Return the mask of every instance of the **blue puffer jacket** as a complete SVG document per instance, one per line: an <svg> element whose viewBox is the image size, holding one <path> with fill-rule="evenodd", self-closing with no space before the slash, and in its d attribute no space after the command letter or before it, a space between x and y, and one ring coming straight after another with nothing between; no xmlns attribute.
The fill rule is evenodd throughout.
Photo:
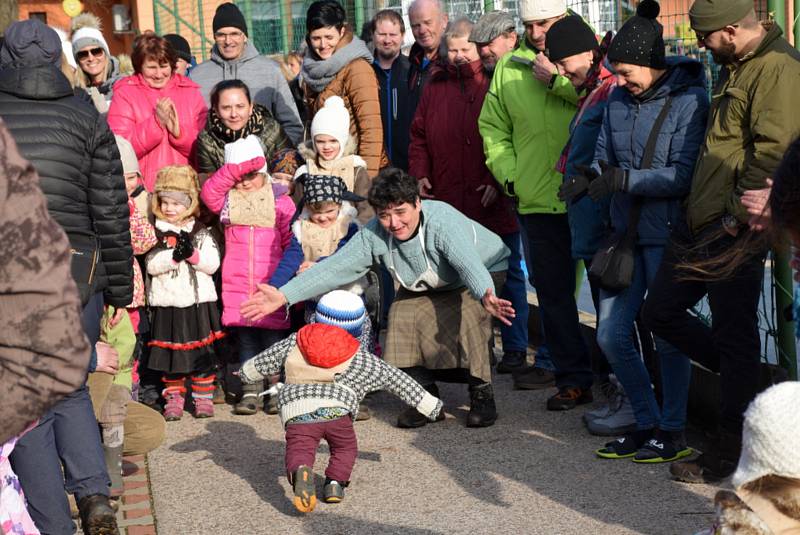
<svg viewBox="0 0 800 535"><path fill-rule="evenodd" d="M599 134L602 128L607 99L611 91L604 86L596 90L602 95L579 104L579 110L570 125L570 139L568 145L564 177L566 181L581 173L577 167L581 165L588 166L592 164ZM571 237L572 257L576 259L591 260L607 234L610 223L609 209L610 205L610 197L596 202L586 195L576 201L568 204L567 207ZM614 81L605 79L614 75L604 69L602 78L610 84Z"/></svg>
<svg viewBox="0 0 800 535"><path fill-rule="evenodd" d="M612 226L620 232L626 229L632 194L645 197L638 228L638 245L665 245L672 229L685 217L682 208L682 200L689 193L694 166L704 138L709 104L703 65L696 61L685 57L669 57L666 78L652 91L648 91L643 99L634 98L624 87L617 87L612 93L607 104L602 128L595 152L593 167L599 171L599 161L604 160L612 165L629 170L627 190L613 194L610 213ZM672 95L671 108L660 130L651 169L639 169L645 146L654 123L666 100L667 95Z"/></svg>

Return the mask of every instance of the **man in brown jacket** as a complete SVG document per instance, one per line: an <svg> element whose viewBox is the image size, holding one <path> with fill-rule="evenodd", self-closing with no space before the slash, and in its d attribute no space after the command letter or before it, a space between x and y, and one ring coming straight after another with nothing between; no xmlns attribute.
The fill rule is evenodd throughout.
<svg viewBox="0 0 800 535"><path fill-rule="evenodd" d="M695 170L687 203L687 229L676 229L641 314L653 333L700 363L720 373L721 411L719 431L699 459L672 464L671 472L676 479L693 483L718 481L732 473L740 456L743 413L758 391L760 356L758 306L764 272L765 250L753 250L752 234L760 228L748 225L749 216L740 199L745 191L763 189L790 142L800 135L800 110L795 102L800 76L800 55L782 36L782 30L774 23L761 24L754 13L752 0L695 0L689 15L700 46L709 50L717 63L724 67L714 89L705 140ZM709 327L687 311L708 294L713 326ZM731 250L746 253L746 260L734 268L718 260ZM684 266L691 268L688 279Z"/></svg>
<svg viewBox="0 0 800 535"><path fill-rule="evenodd" d="M0 384L4 390L0 407L0 445L17 435L59 400L83 384L90 357L90 348L81 326L80 302L75 284L70 274L70 253L69 244L63 230L49 215L45 198L38 186L39 179L33 167L21 156L11 135L0 119L0 180L0 240L5 252L0 257L0 340Z"/></svg>

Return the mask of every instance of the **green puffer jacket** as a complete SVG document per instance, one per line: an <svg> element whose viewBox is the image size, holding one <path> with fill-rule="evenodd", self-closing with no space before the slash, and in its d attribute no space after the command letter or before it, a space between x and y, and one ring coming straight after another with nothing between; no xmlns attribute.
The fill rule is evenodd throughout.
<svg viewBox="0 0 800 535"><path fill-rule="evenodd" d="M523 38L518 49L504 56L497 64L479 119L479 129L482 136L487 165L495 178L504 188L506 193L518 197L518 213L523 214L541 213L562 214L566 212L565 204L557 199L557 191L564 177L554 168L569 137L569 124L576 111L577 94L568 79L558 75L551 89L534 77L530 67L512 60L515 56L534 61L537 52Z"/></svg>
<svg viewBox="0 0 800 535"><path fill-rule="evenodd" d="M224 163L224 149L225 145L252 134L258 136L268 162L276 152L293 147L288 137L279 123L265 107L256 103L250 118L244 127L238 131L234 131L226 127L213 108L209 110L205 129L198 135L197 150L198 173L215 173Z"/></svg>
<svg viewBox="0 0 800 535"><path fill-rule="evenodd" d="M706 137L694 172L691 191L687 201L687 219L690 229L694 233L730 214L745 224L749 217L741 202L743 191L764 188L766 178L770 177L780 161L789 144L800 135L800 106L796 105L797 89L800 85L800 54L783 37L779 25L767 23L768 33L755 51L741 61L722 70L719 80L713 92Z"/></svg>

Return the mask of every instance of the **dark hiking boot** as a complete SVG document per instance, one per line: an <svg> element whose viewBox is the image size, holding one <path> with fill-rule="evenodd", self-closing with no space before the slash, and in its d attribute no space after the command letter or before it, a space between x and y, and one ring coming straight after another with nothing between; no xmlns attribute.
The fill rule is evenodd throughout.
<svg viewBox="0 0 800 535"><path fill-rule="evenodd" d="M527 354L523 351L506 351L503 356L501 362L497 365L496 370L498 374L509 374L522 369L526 366L527 360L526 362Z"/></svg>
<svg viewBox="0 0 800 535"><path fill-rule="evenodd" d="M493 425L497 418L497 412L493 392L493 386L489 383L485 383L477 386L470 387L470 410L467 417L466 427L487 427Z"/></svg>
<svg viewBox="0 0 800 535"><path fill-rule="evenodd" d="M99 494L82 497L78 502L79 515L81 520L81 524L84 535L119 535L119 532L116 520L116 515L107 496Z"/></svg>
<svg viewBox="0 0 800 535"><path fill-rule="evenodd" d="M532 390L539 390L549 388L555 385L555 376L552 371L534 366L513 372L513 389Z"/></svg>
<svg viewBox="0 0 800 535"><path fill-rule="evenodd" d="M708 449L694 460L675 462L670 467L670 473L674 479L688 483L708 483L715 484L732 475L736 468L741 451L741 436L723 431L722 435L712 440Z"/></svg>
<svg viewBox="0 0 800 535"><path fill-rule="evenodd" d="M416 408L410 407L401 413L398 417L397 426L400 428L418 428L430 423L430 420L424 415L419 412ZM440 398L439 390L435 383L424 387L429 393L435 397ZM443 421L445 418L444 410L441 410L435 421L436 422Z"/></svg>
<svg viewBox="0 0 800 535"><path fill-rule="evenodd" d="M576 406L593 402L593 398L591 389L584 389L572 386L565 386L559 388L558 392L547 400L547 410L552 411L564 411L574 409Z"/></svg>
<svg viewBox="0 0 800 535"><path fill-rule="evenodd" d="M261 401L258 395L262 388L263 384L261 383L254 384L242 384L242 396L239 402L234 406L233 413L239 415L253 415L257 413Z"/></svg>
<svg viewBox="0 0 800 535"><path fill-rule="evenodd" d="M358 412L355 419L357 421L363 421L371 419L371 413L369 408L363 401L359 405Z"/></svg>

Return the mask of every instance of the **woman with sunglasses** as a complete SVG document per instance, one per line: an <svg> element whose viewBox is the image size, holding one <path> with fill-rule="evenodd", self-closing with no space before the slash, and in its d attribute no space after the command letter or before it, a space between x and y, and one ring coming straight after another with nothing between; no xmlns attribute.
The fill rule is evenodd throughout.
<svg viewBox="0 0 800 535"><path fill-rule="evenodd" d="M136 38L132 55L134 74L119 81L115 86L115 95L108 112L108 123L113 132L127 139L133 146L139 162L145 188L152 193L157 171L168 165L185 165L194 159L196 140L206 121L207 109L198 85L186 77L176 72L177 54L167 40L151 32L147 32Z"/></svg>
<svg viewBox="0 0 800 535"><path fill-rule="evenodd" d="M109 48L100 29L100 21L93 14L85 13L75 18L73 22L73 32L71 40L74 58L78 67L73 83L77 87L84 88L90 95L95 106L100 113L107 113L112 97L114 83L121 78L119 61L109 53Z"/></svg>

